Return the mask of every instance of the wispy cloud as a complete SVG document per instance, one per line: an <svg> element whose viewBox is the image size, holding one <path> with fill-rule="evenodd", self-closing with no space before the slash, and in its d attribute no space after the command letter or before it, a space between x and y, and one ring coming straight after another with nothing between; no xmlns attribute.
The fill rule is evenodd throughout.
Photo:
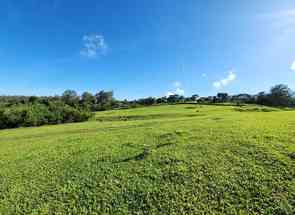
<svg viewBox="0 0 295 215"><path fill-rule="evenodd" d="M180 88L176 88L175 93L179 95L184 95L185 91L184 90Z"/></svg>
<svg viewBox="0 0 295 215"><path fill-rule="evenodd" d="M295 60L291 65L291 67L290 67L292 71L295 71Z"/></svg>
<svg viewBox="0 0 295 215"><path fill-rule="evenodd" d="M283 19L295 17L295 9L289 9L287 10L283 10L276 12L265 14L266 17L268 17L279 19L283 18Z"/></svg>
<svg viewBox="0 0 295 215"><path fill-rule="evenodd" d="M177 81L176 80L173 84L173 87L176 88L172 90L167 92L166 95L168 97L172 95L177 95L175 94L180 95L184 95L185 93L185 91L181 88L182 84L181 82Z"/></svg>
<svg viewBox="0 0 295 215"><path fill-rule="evenodd" d="M96 34L92 34L90 35L84 35L83 38L83 47L80 52L81 55L86 57L93 58L94 58L100 55L105 55L107 51L108 47L108 46L106 43L103 35Z"/></svg>
<svg viewBox="0 0 295 215"><path fill-rule="evenodd" d="M176 81L172 84L176 87L181 87L182 84L180 83L182 82Z"/></svg>
<svg viewBox="0 0 295 215"><path fill-rule="evenodd" d="M180 88L176 88L176 89L172 91L168 91L166 94L167 98L168 97L172 95L181 95L181 96L185 94L185 91L184 90Z"/></svg>
<svg viewBox="0 0 295 215"><path fill-rule="evenodd" d="M225 87L232 83L232 82L236 80L236 76L237 77L234 71L232 70L230 71L229 72L227 77L217 81L213 82L213 86L218 89L221 88Z"/></svg>
<svg viewBox="0 0 295 215"><path fill-rule="evenodd" d="M270 21L274 28L275 28L280 31L281 36L279 37L283 39L291 33L295 31L295 8L293 9L291 9L273 12L271 13L264 14L260 17L267 19L266 20Z"/></svg>
<svg viewBox="0 0 295 215"><path fill-rule="evenodd" d="M287 10L283 10L270 13L264 14L263 13L261 17L266 18L273 21L273 23L277 24L279 26L285 26L289 24L291 24L295 22L295 9L291 9Z"/></svg>
<svg viewBox="0 0 295 215"><path fill-rule="evenodd" d="M207 74L206 73L202 73L202 75L201 76L205 78L207 77Z"/></svg>

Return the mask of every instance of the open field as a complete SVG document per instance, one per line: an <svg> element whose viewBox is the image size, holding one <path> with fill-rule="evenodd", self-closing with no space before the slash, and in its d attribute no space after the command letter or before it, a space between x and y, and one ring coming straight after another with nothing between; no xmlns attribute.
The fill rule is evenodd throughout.
<svg viewBox="0 0 295 215"><path fill-rule="evenodd" d="M160 214L293 214L295 209L295 111L264 108L253 106L241 107L225 106L175 105L113 111L99 112L91 122L6 130L0 130L0 214Z"/></svg>

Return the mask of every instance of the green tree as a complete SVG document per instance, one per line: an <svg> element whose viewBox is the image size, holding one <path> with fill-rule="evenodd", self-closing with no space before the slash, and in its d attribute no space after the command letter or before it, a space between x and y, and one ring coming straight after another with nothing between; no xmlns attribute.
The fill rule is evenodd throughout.
<svg viewBox="0 0 295 215"><path fill-rule="evenodd" d="M95 96L96 100L96 110L106 110L111 108L113 100L114 100L113 95L113 91L102 91L98 92Z"/></svg>
<svg viewBox="0 0 295 215"><path fill-rule="evenodd" d="M94 97L91 93L87 92L84 92L81 97L81 103L82 107L87 109L90 110L94 110L94 108L93 108L95 104L96 100L95 95Z"/></svg>
<svg viewBox="0 0 295 215"><path fill-rule="evenodd" d="M217 95L218 101L222 102L226 102L227 101L229 96L228 95L227 93L218 93Z"/></svg>
<svg viewBox="0 0 295 215"><path fill-rule="evenodd" d="M290 106L292 103L292 92L290 88L286 85L282 84L280 84L271 88L270 95L269 94L271 104L275 106Z"/></svg>
<svg viewBox="0 0 295 215"><path fill-rule="evenodd" d="M76 107L79 105L79 97L76 91L72 90L67 90L61 95L63 96L61 98L63 102L71 106Z"/></svg>

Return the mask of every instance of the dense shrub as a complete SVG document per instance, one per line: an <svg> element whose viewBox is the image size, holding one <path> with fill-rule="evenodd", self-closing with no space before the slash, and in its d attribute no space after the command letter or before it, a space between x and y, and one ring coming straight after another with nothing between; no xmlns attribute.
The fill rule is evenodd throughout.
<svg viewBox="0 0 295 215"><path fill-rule="evenodd" d="M12 128L34 126L38 126L48 124L55 124L75 122L80 122L88 120L93 114L90 112L85 110L72 107L61 102L54 103L49 103L48 105L37 103L29 104L21 105L23 104L14 105L9 107L1 108L0 111L0 129L8 128Z"/></svg>

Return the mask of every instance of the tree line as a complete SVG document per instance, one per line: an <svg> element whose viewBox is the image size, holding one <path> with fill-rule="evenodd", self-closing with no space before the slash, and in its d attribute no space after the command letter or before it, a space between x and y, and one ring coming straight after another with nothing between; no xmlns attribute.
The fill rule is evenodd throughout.
<svg viewBox="0 0 295 215"><path fill-rule="evenodd" d="M130 101L129 104L130 106L142 105L169 104L186 103L214 104L219 103L224 103L247 104L255 104L268 106L279 107L295 107L295 98L294 93L287 85L279 84L274 86L267 92L261 92L257 94L253 95L245 93L241 94L234 95L230 95L227 93L219 93L215 96L200 97L197 93L189 97L186 97L178 95L177 94L158 98L152 97Z"/></svg>
<svg viewBox="0 0 295 215"><path fill-rule="evenodd" d="M295 95L293 91L286 85L282 84L279 84L274 86L267 92L264 91L254 95L248 94L243 94L233 95L231 96L226 93L218 93L217 96L212 96L200 98L199 97L198 102L203 103L223 103L227 102L241 104L245 103L246 104L255 104L276 107L295 107Z"/></svg>
<svg viewBox="0 0 295 215"><path fill-rule="evenodd" d="M100 91L95 94L89 92L85 92L80 95L74 90L67 90L60 96L39 97L35 96L0 96L0 129L9 128L13 128L31 126L38 126L48 124L55 124L86 121L93 117L95 111L102 111L112 109L117 109L132 108L144 106L167 104L192 103L209 104L223 103L250 104L255 104L279 107L295 107L295 99L293 91L286 85L280 84L271 88L269 92L261 92L255 95L246 94L230 95L226 93L219 93L215 96L201 97L197 94L187 97L182 96L177 94L163 97L151 97L128 101L129 100L116 100L112 91Z"/></svg>

